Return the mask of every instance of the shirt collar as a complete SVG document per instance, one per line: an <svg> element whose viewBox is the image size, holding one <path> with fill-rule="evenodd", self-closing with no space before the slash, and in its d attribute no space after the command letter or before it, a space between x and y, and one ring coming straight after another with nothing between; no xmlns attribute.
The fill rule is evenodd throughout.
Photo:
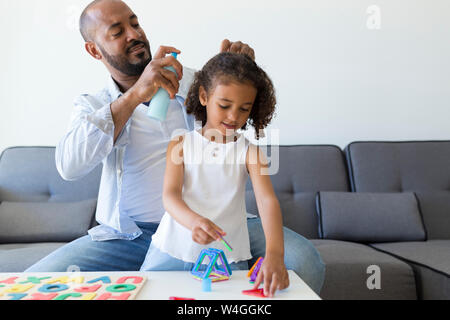
<svg viewBox="0 0 450 320"><path fill-rule="evenodd" d="M112 77L113 76L109 76L108 79L108 83L107 88L108 86L108 91L113 101L117 100L122 94L118 86Z"/></svg>

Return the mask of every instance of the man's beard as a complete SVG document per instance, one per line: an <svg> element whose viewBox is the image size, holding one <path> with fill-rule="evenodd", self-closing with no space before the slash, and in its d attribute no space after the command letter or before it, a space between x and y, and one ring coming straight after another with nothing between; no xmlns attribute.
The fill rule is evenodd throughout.
<svg viewBox="0 0 450 320"><path fill-rule="evenodd" d="M101 52L109 64L116 69L121 72L129 76L140 76L143 72L148 64L152 61L152 55L148 45L144 44L149 53L149 59L143 61L136 64L130 63L124 55L119 55L115 56L113 55L109 55L106 51L102 46L98 45ZM145 51L136 56L141 57L145 56Z"/></svg>

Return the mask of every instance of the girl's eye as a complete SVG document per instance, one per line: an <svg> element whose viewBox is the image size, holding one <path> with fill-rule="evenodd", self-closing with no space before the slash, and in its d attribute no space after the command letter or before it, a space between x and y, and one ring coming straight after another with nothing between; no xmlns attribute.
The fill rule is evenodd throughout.
<svg viewBox="0 0 450 320"><path fill-rule="evenodd" d="M138 28L139 26L139 24L137 24L132 26L135 28Z"/></svg>
<svg viewBox="0 0 450 320"><path fill-rule="evenodd" d="M228 109L229 107L230 106L225 106L219 105L220 108L224 109Z"/></svg>
<svg viewBox="0 0 450 320"><path fill-rule="evenodd" d="M249 109L241 108L241 111L244 112L249 112Z"/></svg>

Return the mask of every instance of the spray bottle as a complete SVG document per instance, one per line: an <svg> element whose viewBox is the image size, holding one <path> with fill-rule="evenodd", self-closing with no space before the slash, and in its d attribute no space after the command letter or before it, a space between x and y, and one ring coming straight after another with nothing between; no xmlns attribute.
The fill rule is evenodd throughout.
<svg viewBox="0 0 450 320"><path fill-rule="evenodd" d="M163 122L166 120L168 108L170 103L170 96L168 92L164 89L160 88L151 101L149 106L148 115L151 118L158 121ZM176 74L176 70L171 66L164 68ZM172 53L172 55L176 60L178 56L177 53Z"/></svg>

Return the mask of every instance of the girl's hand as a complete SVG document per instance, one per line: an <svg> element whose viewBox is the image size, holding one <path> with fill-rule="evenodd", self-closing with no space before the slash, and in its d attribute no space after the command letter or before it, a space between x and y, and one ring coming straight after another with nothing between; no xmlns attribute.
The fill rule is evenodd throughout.
<svg viewBox="0 0 450 320"><path fill-rule="evenodd" d="M286 289L289 285L289 278L287 270L284 263L284 258L281 254L280 256L275 255L267 255L262 265L257 278L253 289L255 290L258 289L261 283L264 282L264 295L269 297L273 297L276 291Z"/></svg>
<svg viewBox="0 0 450 320"><path fill-rule="evenodd" d="M195 220L192 226L192 237L193 241L201 245L208 245L216 241L220 240L220 235L219 237L218 232L223 238L226 234L221 228L216 225L210 220L203 217L199 217L199 218Z"/></svg>

